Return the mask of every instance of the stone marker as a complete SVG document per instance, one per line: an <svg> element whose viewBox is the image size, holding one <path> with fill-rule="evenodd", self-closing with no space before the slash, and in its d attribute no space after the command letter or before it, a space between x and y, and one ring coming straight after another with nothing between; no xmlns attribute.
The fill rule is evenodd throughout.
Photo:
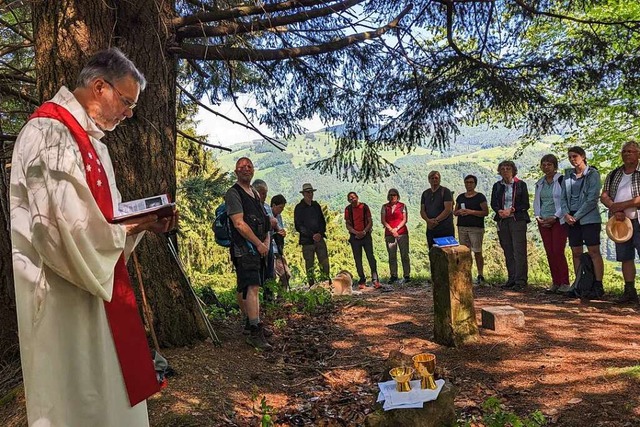
<svg viewBox="0 0 640 427"><path fill-rule="evenodd" d="M434 340L441 345L456 346L478 339L479 335L476 319L474 305L473 288L471 276L471 252L469 248L463 245L445 248L433 247L429 252L433 285L434 313Z"/></svg>
<svg viewBox="0 0 640 427"><path fill-rule="evenodd" d="M481 309L482 327L488 329L498 332L505 332L515 328L523 327L525 325L525 321L523 312L511 306L497 306L485 307Z"/></svg>
<svg viewBox="0 0 640 427"><path fill-rule="evenodd" d="M388 411L383 411L381 403L377 403L375 412L368 415L365 420L365 427L432 427L451 426L456 425L456 414L455 410L454 399L457 394L457 388L445 379L445 383L438 397L435 401L425 402L422 408L404 409L396 409ZM388 373L390 369L400 366L413 366L412 355L407 354L399 351L392 351L384 364L384 373L382 382L392 379ZM436 362L436 377L438 377L438 366Z"/></svg>

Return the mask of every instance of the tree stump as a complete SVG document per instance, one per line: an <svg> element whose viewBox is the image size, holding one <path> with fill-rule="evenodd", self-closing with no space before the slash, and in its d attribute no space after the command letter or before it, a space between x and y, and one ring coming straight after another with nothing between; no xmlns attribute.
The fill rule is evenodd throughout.
<svg viewBox="0 0 640 427"><path fill-rule="evenodd" d="M437 343L448 346L457 346L477 339L479 334L476 321L471 274L471 253L470 248L462 246L444 248L434 247L429 252L433 285L434 311L434 339Z"/></svg>
<svg viewBox="0 0 640 427"><path fill-rule="evenodd" d="M433 427L452 426L456 425L456 416L454 400L458 392L457 388L445 379L445 383L437 399L434 401L425 402L422 408L400 409L396 409L388 411L384 411L380 403L376 404L376 411L368 415L365 420L365 427ZM385 363L384 369L384 373L382 381L386 381L390 380L389 370L395 367L402 366L413 366L412 355L407 354L399 351L392 351ZM438 378L438 365L436 362L436 378Z"/></svg>

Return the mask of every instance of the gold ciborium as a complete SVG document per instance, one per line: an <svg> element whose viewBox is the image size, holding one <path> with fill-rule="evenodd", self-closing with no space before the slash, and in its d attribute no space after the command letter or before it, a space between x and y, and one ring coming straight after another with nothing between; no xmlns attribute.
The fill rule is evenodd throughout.
<svg viewBox="0 0 640 427"><path fill-rule="evenodd" d="M417 371L421 378L421 389L436 389L437 387L434 380L436 357L434 354L428 353L422 353L417 355L413 356L412 360Z"/></svg>
<svg viewBox="0 0 640 427"><path fill-rule="evenodd" d="M414 373L414 369L410 367L397 367L390 370L389 373L396 382L396 390L399 392L407 392L411 390L410 381Z"/></svg>

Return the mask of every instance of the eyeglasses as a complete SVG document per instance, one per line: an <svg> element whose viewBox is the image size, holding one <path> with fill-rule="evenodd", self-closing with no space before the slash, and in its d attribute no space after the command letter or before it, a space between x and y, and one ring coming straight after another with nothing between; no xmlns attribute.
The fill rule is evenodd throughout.
<svg viewBox="0 0 640 427"><path fill-rule="evenodd" d="M137 105L137 103L129 100L125 97L123 95L115 86L114 84L109 81L105 79L103 79L108 85L112 87L119 96L122 102L128 109L133 110Z"/></svg>
<svg viewBox="0 0 640 427"><path fill-rule="evenodd" d="M400 195L396 193L390 193L389 192L388 197L397 197Z"/></svg>

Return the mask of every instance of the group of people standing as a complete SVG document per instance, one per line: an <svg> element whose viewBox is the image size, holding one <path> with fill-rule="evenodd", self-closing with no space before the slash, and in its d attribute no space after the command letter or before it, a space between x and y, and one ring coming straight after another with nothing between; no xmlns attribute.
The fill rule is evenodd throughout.
<svg viewBox="0 0 640 427"><path fill-rule="evenodd" d="M598 202L602 203L618 221L631 220L634 232L628 241L616 244L616 258L621 263L625 283L624 294L618 301L624 303L639 301L635 285L635 252L640 253L640 226L638 222L638 209L640 205L640 149L636 141L628 141L622 148L623 165L608 174L602 190L600 175L596 168L588 165L586 153L581 147L568 148L568 157L571 167L562 174L558 173L558 158L552 154L543 155L539 165L543 175L535 184L533 211L546 253L552 280L548 293L565 293L570 291L568 264L564 251L568 241L577 276L584 249L593 263L595 286L599 295L604 295L602 282L604 267L600 250L602 221ZM485 230L484 218L492 211L507 270L507 281L500 287L519 291L528 286L527 224L531 222L529 194L526 182L518 178L518 169L513 161L505 160L498 165L499 180L493 184L490 200L476 190L478 179L473 175L464 176L465 192L457 196L454 203L452 191L441 185L441 175L437 170L428 173L429 187L421 195L420 214L426 225L426 239L430 249L436 238L455 235L454 220L456 216L459 243L471 248L478 272L476 283L484 283L483 241ZM249 159L241 158L236 165L236 175L246 183L245 191L228 192L226 197L234 238L232 253L238 276L238 302L247 316L246 328L255 344L265 347L264 338L253 338L263 333L258 310L258 289L267 277L278 277L287 284L290 274L283 256L283 239L286 234L280 214L286 202L282 195L274 196L270 205L265 204L267 189L265 181L254 182L254 190L249 191L254 168ZM322 279L328 279L330 266L326 240L326 218L320 205L313 198L316 190L309 182L302 186L302 199L294 208L294 223L302 250L309 285L315 284L314 265L317 257ZM410 281L409 235L407 227L408 213L397 189L391 188L380 212L389 259L390 284ZM362 258L366 255L371 273L371 282L374 287L389 290L380 284L372 237L373 222L371 209L353 192L348 192L344 216L358 276L358 287L365 288L367 281ZM256 199L256 209L242 214L238 206ZM403 280L398 275L398 249L403 269ZM267 263L260 263L260 257L266 257ZM277 239L281 239L281 245L272 244Z"/></svg>
<svg viewBox="0 0 640 427"><path fill-rule="evenodd" d="M640 253L640 226L638 222L638 209L640 205L640 147L636 141L630 140L623 145L621 153L623 165L613 170L606 178L602 189L600 174L596 168L588 165L586 153L581 147L570 147L567 153L571 167L562 174L558 173L558 158L550 153L542 157L540 167L543 175L535 184L533 211L544 246L552 277L552 282L546 293L566 293L570 291L568 264L564 251L568 241L571 250L574 270L577 276L585 247L593 264L594 286L598 295L604 296L603 284L604 264L600 249L602 224L599 201L607 208L609 217L619 221L630 220L633 229L629 240L616 243L616 260L621 262L624 281L624 292L618 303L639 303L635 283L635 255ZM484 217L489 214L485 196L475 191L477 178L471 174L464 178L466 192L458 196L454 208L451 190L440 185L440 174L435 170L428 175L430 186L423 194L421 201L421 216L427 223L427 240L430 248L434 238L454 235L453 216L457 216L458 235L460 243L470 247L474 254L479 275L477 281L484 282L483 271L482 240L484 229ZM526 183L517 177L517 168L513 161L502 161L498 166L498 172L501 177L492 187L490 205L494 213L499 239L505 258L508 276L503 288L521 290L528 285L527 237L527 225L531 220L529 214L529 195Z"/></svg>

